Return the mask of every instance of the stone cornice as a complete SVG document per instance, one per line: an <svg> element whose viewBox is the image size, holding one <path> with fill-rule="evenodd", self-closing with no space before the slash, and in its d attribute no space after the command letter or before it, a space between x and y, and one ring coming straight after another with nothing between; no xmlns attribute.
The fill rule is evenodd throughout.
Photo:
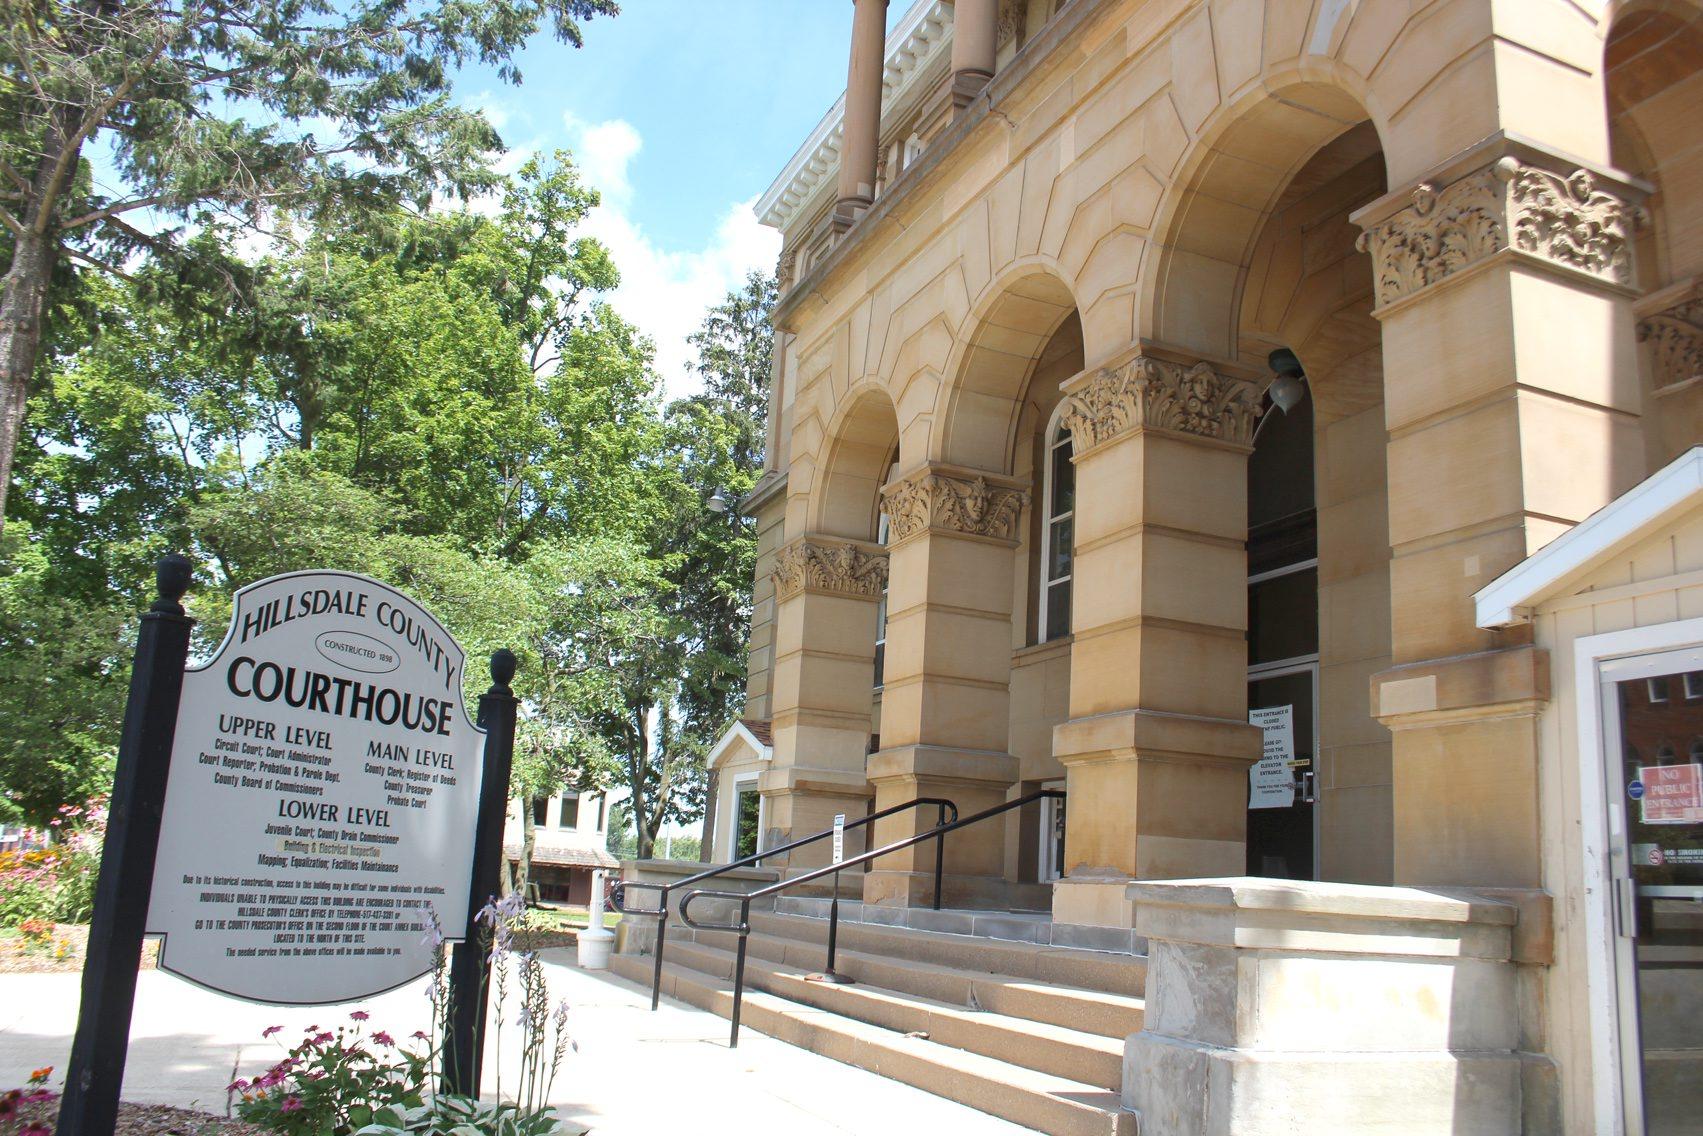
<svg viewBox="0 0 1703 1136"><path fill-rule="evenodd" d="M1636 307L1638 318L1636 326L1638 341L1647 345L1653 382L1657 391L1703 377L1703 279L1693 278L1645 298Z"/></svg>
<svg viewBox="0 0 1703 1136"><path fill-rule="evenodd" d="M1013 543L1017 540L1019 519L1028 501L1028 494L1021 484L995 475L937 465L922 467L883 488L884 511L888 518L890 543L898 543L927 530L989 538Z"/></svg>
<svg viewBox="0 0 1703 1136"><path fill-rule="evenodd" d="M889 558L884 550L857 542L807 534L784 546L777 553L773 574L777 600L785 600L803 591L826 593L873 599L881 596L886 587Z"/></svg>
<svg viewBox="0 0 1703 1136"><path fill-rule="evenodd" d="M1384 309L1492 257L1510 254L1626 289L1634 284L1632 240L1644 217L1640 186L1507 138L1498 138L1472 152L1480 164L1462 171L1457 159L1438 174L1361 210L1354 219L1364 227L1356 246L1372 256L1378 308Z"/></svg>
<svg viewBox="0 0 1703 1136"><path fill-rule="evenodd" d="M783 494L788 482L788 474L785 470L771 469L764 473L738 505L742 515L754 517L766 506Z"/></svg>
<svg viewBox="0 0 1703 1136"><path fill-rule="evenodd" d="M1185 363L1143 350L1119 362L1091 370L1066 383L1067 404L1059 423L1072 434L1074 452L1077 457L1123 434L1139 430L1157 430L1245 447L1250 445L1260 410L1261 392L1254 382L1226 373L1207 361Z"/></svg>

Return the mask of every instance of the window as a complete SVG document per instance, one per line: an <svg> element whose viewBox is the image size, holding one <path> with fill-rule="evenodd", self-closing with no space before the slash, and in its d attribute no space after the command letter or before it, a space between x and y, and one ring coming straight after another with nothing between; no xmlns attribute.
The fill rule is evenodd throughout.
<svg viewBox="0 0 1703 1136"><path fill-rule="evenodd" d="M578 827L579 819L579 800L577 796L563 796L561 804L561 813L559 823L559 827L563 829L574 829Z"/></svg>
<svg viewBox="0 0 1703 1136"><path fill-rule="evenodd" d="M549 797L534 797L531 803L533 823L538 826L548 826Z"/></svg>
<svg viewBox="0 0 1703 1136"><path fill-rule="evenodd" d="M601 795L598 797L597 818L596 829L600 832L604 831L606 827L606 808L607 800L606 796Z"/></svg>
<svg viewBox="0 0 1703 1136"><path fill-rule="evenodd" d="M1039 604L1037 622L1037 641L1049 641L1069 634L1071 619L1071 586L1073 567L1073 521L1075 484L1071 434L1060 426L1056 411L1044 457L1043 516Z"/></svg>
<svg viewBox="0 0 1703 1136"><path fill-rule="evenodd" d="M761 799L755 779L737 784L732 858L739 859L754 855L758 851Z"/></svg>
<svg viewBox="0 0 1703 1136"><path fill-rule="evenodd" d="M884 668L888 599L888 584L884 583L882 592L876 609L876 633L873 663L874 689L879 690L884 686ZM877 543L884 547L887 543L889 532L889 520L884 512L879 518L877 537Z"/></svg>

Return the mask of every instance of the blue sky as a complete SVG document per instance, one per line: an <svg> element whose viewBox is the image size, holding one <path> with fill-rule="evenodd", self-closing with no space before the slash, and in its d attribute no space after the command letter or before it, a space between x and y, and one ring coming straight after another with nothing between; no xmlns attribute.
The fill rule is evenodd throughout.
<svg viewBox="0 0 1703 1136"><path fill-rule="evenodd" d="M560 147L573 150L588 180L605 194L605 205L592 220L590 230L610 245L624 277L615 305L656 340L659 368L672 395L692 390L685 339L705 311L752 268L771 270L779 250L778 234L758 226L748 207L766 188L843 89L853 5L847 0L623 0L621 16L583 24L586 46L578 51L542 36L517 58L524 80L519 88L503 85L491 69L470 68L457 77L456 93L464 103L484 108L512 150L511 162ZM897 22L910 4L893 0L888 20Z"/></svg>

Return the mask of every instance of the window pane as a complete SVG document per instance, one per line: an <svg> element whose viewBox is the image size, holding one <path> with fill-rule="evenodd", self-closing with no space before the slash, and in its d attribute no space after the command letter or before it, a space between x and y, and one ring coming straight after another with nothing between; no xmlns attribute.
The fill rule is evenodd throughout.
<svg viewBox="0 0 1703 1136"><path fill-rule="evenodd" d="M1067 635L1070 631L1071 585L1066 581L1049 586L1047 592L1046 639L1050 640Z"/></svg>
<svg viewBox="0 0 1703 1136"><path fill-rule="evenodd" d="M1068 518L1053 523L1050 527L1046 578L1050 581L1070 575L1073 555L1073 521Z"/></svg>
<svg viewBox="0 0 1703 1136"><path fill-rule="evenodd" d="M1052 497L1050 515L1057 515L1074 511L1074 467L1071 457L1070 433L1061 431L1058 437L1058 443L1052 451L1051 487Z"/></svg>
<svg viewBox="0 0 1703 1136"><path fill-rule="evenodd" d="M1249 663L1255 664L1313 654L1318 652L1318 594L1317 571L1311 568L1251 585L1249 589Z"/></svg>
<svg viewBox="0 0 1703 1136"><path fill-rule="evenodd" d="M537 797L532 800L531 804L533 823L539 826L547 825L548 819L549 798L545 797Z"/></svg>
<svg viewBox="0 0 1703 1136"><path fill-rule="evenodd" d="M565 829L578 828L579 802L578 797L563 797L561 816L559 827Z"/></svg>

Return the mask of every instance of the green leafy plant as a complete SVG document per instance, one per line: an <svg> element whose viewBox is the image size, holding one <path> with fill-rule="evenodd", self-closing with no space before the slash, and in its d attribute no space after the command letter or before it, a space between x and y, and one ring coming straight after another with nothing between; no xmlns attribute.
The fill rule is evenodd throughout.
<svg viewBox="0 0 1703 1136"><path fill-rule="evenodd" d="M527 1113L515 1104L478 1101L463 1097L439 1096L428 1104L411 1108L389 1108L381 1110L370 1124L356 1132L354 1136L401 1136L412 1133L452 1133L458 1136L550 1136L561 1129L561 1124L548 1109Z"/></svg>
<svg viewBox="0 0 1703 1136"><path fill-rule="evenodd" d="M287 1136L345 1136L372 1123L380 1109L406 1109L422 1104L432 1052L404 1049L385 1031L365 1032L366 1011L355 1011L351 1016L355 1024L322 1031L317 1025L307 1027L304 1037L263 1074L252 1079L237 1079L227 1089L237 1099L235 1110L242 1119ZM270 1038L283 1029L275 1025L262 1032Z"/></svg>

